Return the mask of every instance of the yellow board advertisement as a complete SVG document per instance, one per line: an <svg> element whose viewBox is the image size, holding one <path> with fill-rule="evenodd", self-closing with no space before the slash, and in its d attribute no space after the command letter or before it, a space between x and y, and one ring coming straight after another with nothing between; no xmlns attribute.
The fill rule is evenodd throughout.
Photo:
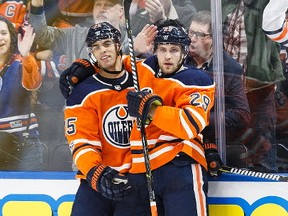
<svg viewBox="0 0 288 216"><path fill-rule="evenodd" d="M74 177L75 172L0 172L0 208L2 216L70 216L71 209L76 191L78 187L78 181ZM288 182L276 182L250 177L243 177L239 175L224 173L219 179L210 179L209 184L209 190L208 199L210 216L288 216Z"/></svg>

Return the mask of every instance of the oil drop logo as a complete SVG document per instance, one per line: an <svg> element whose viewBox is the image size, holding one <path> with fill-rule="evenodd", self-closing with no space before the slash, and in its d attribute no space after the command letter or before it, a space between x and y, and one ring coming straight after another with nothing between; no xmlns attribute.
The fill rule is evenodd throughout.
<svg viewBox="0 0 288 216"><path fill-rule="evenodd" d="M104 114L103 121L103 131L105 138L110 144L115 146L119 148L128 148L130 145L129 139L133 124L133 117L129 116L128 111L128 107L124 104L120 104L122 105L117 105L111 108Z"/></svg>

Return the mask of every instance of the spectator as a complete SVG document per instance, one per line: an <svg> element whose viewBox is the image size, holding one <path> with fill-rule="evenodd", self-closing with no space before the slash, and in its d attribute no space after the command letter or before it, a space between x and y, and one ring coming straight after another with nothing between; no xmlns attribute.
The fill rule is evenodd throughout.
<svg viewBox="0 0 288 216"><path fill-rule="evenodd" d="M58 171L70 171L72 164L71 155L64 135L63 110L65 102L60 92L59 85L59 78L61 74L67 67L66 58L62 51L54 47L53 50L43 48L35 44L31 52L32 52L36 60L42 76L42 86L33 93L33 107L34 111L37 116L39 124L40 141L45 145L45 154L43 151L43 164L45 170ZM50 14L45 6L45 15L49 14L45 19L51 19ZM26 20L23 25L24 29L28 23ZM28 4L28 9L30 10L32 4ZM48 128L54 128L54 130L48 130ZM45 0L45 3L51 2Z"/></svg>
<svg viewBox="0 0 288 216"><path fill-rule="evenodd" d="M245 89L248 100L251 113L251 123L241 138L241 142L245 144L249 150L247 161L251 165L253 169L266 172L273 172L277 171L275 149L275 124L276 120L275 101L274 95L275 91L275 83L283 79L283 71L279 55L279 46L268 38L262 30L262 17L263 11L269 0L255 0L251 1L245 0L222 0L223 14L223 27L224 47L227 53L238 61L244 69L244 81Z"/></svg>
<svg viewBox="0 0 288 216"><path fill-rule="evenodd" d="M39 136L37 119L31 108L31 100L32 92L38 89L41 84L41 76L38 67L34 58L29 54L35 35L31 26L27 26L25 32L22 36L18 34L18 50L17 47L17 33L13 24L4 17L0 17L0 37L2 42L0 63L1 67L0 78L0 141L1 145L0 168L2 170L37 171L42 170L42 157L41 144L39 140Z"/></svg>
<svg viewBox="0 0 288 216"><path fill-rule="evenodd" d="M275 95L275 101L277 117L276 126L276 135L277 143L281 142L282 143L288 143L288 135L287 137L288 131L288 120L287 122L288 116L287 118L288 110L288 47L281 43L280 57L283 67L283 73L286 79L279 82L277 82L277 85ZM277 153L279 152L277 148Z"/></svg>
<svg viewBox="0 0 288 216"><path fill-rule="evenodd" d="M179 19L184 26L188 29L191 22L192 17L194 16L197 11L197 10L194 3L196 1L190 0L172 0L172 2L175 8L178 15Z"/></svg>
<svg viewBox="0 0 288 216"><path fill-rule="evenodd" d="M26 14L27 10L26 5L27 7L27 2L22 0L7 0L5 1L1 1L0 6L0 15L4 16L7 19L11 22L12 22L16 29L18 29L24 21Z"/></svg>
<svg viewBox="0 0 288 216"><path fill-rule="evenodd" d="M45 151L43 151L43 164L45 170L63 171L67 171L71 170L71 165L72 163L69 149L68 149L64 134L63 113L63 108L65 103L59 89L59 78L63 70L66 70L66 57L60 50L54 49L54 53L52 50L47 50L43 49L37 45L33 44L34 47L30 50L35 58L41 73L42 79L42 84L37 90L33 92L33 109L37 117L39 125L40 140L45 146ZM25 20L21 28L24 32L29 23ZM54 130L47 130L47 128L54 128ZM58 157L60 153L62 157Z"/></svg>
<svg viewBox="0 0 288 216"><path fill-rule="evenodd" d="M43 0L31 0L30 22L34 27L36 34L36 43L42 47L48 49L52 49L56 48L63 51L67 58L67 65L70 65L75 59L80 58L89 58L85 45L83 41L79 40L79 38L85 38L88 31L88 27L81 27L78 25L72 28L68 28L62 29L57 28L48 26L46 24L43 7ZM114 26L122 32L122 36L121 41L123 53L128 53L128 40L126 31L121 25L124 13L123 12L122 0L95 0L94 8L93 13L95 23L106 21L110 22ZM149 52L149 48L147 44L151 44L151 39L153 40L155 29L152 25L143 29L143 31L134 39L135 45L135 50L141 53ZM75 41L76 42L72 44L71 41Z"/></svg>
<svg viewBox="0 0 288 216"><path fill-rule="evenodd" d="M200 1L193 1L195 6L197 10L198 11L207 10L211 11L211 1L207 0L202 0Z"/></svg>
<svg viewBox="0 0 288 216"><path fill-rule="evenodd" d="M267 36L271 39L281 44L280 58L282 62L285 80L278 82L275 94L275 101L277 117L276 122L276 139L278 145L279 141L282 145L287 146L288 140L287 141L288 127L287 117L288 109L288 68L287 64L288 36L287 10L288 6L288 1L286 0L276 2L272 0L270 0L263 12L263 16L262 27ZM287 148L281 148L277 147L277 155L280 159L282 154L284 156L283 151L287 152Z"/></svg>
<svg viewBox="0 0 288 216"><path fill-rule="evenodd" d="M67 22L73 26L77 24L81 26L88 27L89 27L93 24L94 24L93 18L93 14L94 0L58 0L58 7L62 16L59 18L65 22Z"/></svg>
<svg viewBox="0 0 288 216"><path fill-rule="evenodd" d="M54 26L61 28L65 28L72 27L74 26L70 23L69 23L63 19L58 6L58 0L44 0L44 5L45 17L47 24L47 25ZM31 0L29 0L27 7L28 9L28 15L31 8Z"/></svg>
<svg viewBox="0 0 288 216"><path fill-rule="evenodd" d="M267 36L273 40L281 44L280 58L283 66L283 71L285 78L285 80L278 82L275 97L276 95L276 106L277 118L276 133L276 137L281 139L285 138L288 132L287 117L286 112L287 114L287 108L288 86L288 64L287 55L288 47L287 49L288 43L288 25L287 21L288 13L288 1L286 0L276 2L272 0L270 0L264 9L263 16L262 27Z"/></svg>
<svg viewBox="0 0 288 216"><path fill-rule="evenodd" d="M288 0L274 1L276 0L270 0L269 2L264 9L263 14L262 28L268 37L277 42L282 44L287 47L288 45L288 25L286 16L286 12L288 8Z"/></svg>
<svg viewBox="0 0 288 216"><path fill-rule="evenodd" d="M64 117L63 110L65 103L59 89L59 77L66 68L66 56L59 51L44 50L38 47L34 54L41 72L42 78L42 86L35 92L34 99L34 108L38 117L40 137L41 142L46 144L48 151L47 157L44 164L45 166L45 170L58 171L71 171L72 163L71 154L64 135L64 124L63 119ZM46 130L49 128L53 128L53 130Z"/></svg>
<svg viewBox="0 0 288 216"><path fill-rule="evenodd" d="M144 5L143 1L139 0L137 1L133 1L134 5L134 6L132 4L132 8L136 7L136 10L129 10L132 12L130 16L130 20L132 32L136 36L143 28L146 24L153 24L158 21L160 20L164 20L168 18L171 19L177 19L178 15L175 9L171 0L146 0Z"/></svg>
<svg viewBox="0 0 288 216"><path fill-rule="evenodd" d="M248 101L246 96L242 79L243 79L243 70L239 63L230 56L225 51L223 52L224 78L225 113L225 119L226 139L227 143L237 142L237 137L240 137L241 134L250 122L250 111ZM212 38L211 15L210 11L200 11L193 16L189 31L189 36L191 40L191 43L189 47L189 52L186 63L190 64L207 72L212 79L213 77L213 54L212 45L213 41ZM218 122L215 119L214 109L212 109L210 117L209 126L204 129L203 134L205 143L216 143L215 134L215 125ZM239 159L233 165L237 164L242 167L241 162Z"/></svg>
<svg viewBox="0 0 288 216"><path fill-rule="evenodd" d="M45 12L45 17L47 24L48 25L52 26L56 26L60 28L64 28L71 27L74 25L72 25L66 21L65 22L62 18L61 20L61 14L57 3L58 1L55 2L55 0L44 0L44 6L43 8ZM27 14L28 14L25 20L26 21L28 21L29 17L29 12L31 9L31 0L29 0L27 6Z"/></svg>

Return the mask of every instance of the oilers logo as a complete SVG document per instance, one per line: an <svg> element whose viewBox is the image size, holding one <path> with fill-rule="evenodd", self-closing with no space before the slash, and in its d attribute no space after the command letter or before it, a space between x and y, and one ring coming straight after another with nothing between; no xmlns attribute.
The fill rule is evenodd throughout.
<svg viewBox="0 0 288 216"><path fill-rule="evenodd" d="M120 148L127 148L131 145L129 139L133 124L133 117L129 116L128 111L128 109L127 105L123 104L119 105L114 106L111 108L104 114L103 119L103 131L105 139L112 145L117 147Z"/></svg>

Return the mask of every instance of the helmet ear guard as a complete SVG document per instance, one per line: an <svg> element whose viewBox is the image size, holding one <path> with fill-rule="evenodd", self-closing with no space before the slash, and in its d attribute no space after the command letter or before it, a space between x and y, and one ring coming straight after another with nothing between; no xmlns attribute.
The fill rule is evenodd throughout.
<svg viewBox="0 0 288 216"><path fill-rule="evenodd" d="M89 52L88 55L91 61L94 65L97 65L97 60L92 52Z"/></svg>
<svg viewBox="0 0 288 216"><path fill-rule="evenodd" d="M189 46L185 46L184 48L183 46L183 53L185 57L183 58L186 58L189 52Z"/></svg>

